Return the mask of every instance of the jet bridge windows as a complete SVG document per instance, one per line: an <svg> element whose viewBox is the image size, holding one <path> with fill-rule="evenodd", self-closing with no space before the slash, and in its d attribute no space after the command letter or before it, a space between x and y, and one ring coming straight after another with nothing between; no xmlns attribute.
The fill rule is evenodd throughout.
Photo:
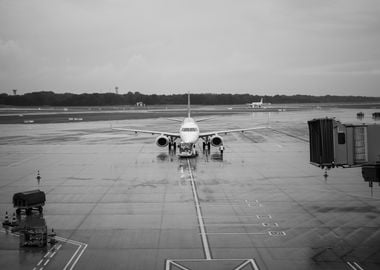
<svg viewBox="0 0 380 270"><path fill-rule="evenodd" d="M345 140L346 142L345 137L345 133L343 132L338 132L338 144L345 144Z"/></svg>

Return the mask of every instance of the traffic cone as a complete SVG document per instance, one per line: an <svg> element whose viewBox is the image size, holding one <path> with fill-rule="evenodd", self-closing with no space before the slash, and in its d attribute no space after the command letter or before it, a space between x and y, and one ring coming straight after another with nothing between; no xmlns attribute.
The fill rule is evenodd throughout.
<svg viewBox="0 0 380 270"><path fill-rule="evenodd" d="M5 217L3 223L4 226L10 225L9 216L8 217L8 212L6 211Z"/></svg>
<svg viewBox="0 0 380 270"><path fill-rule="evenodd" d="M11 225L14 226L18 225L18 222L16 218L16 214L14 213L13 213Z"/></svg>

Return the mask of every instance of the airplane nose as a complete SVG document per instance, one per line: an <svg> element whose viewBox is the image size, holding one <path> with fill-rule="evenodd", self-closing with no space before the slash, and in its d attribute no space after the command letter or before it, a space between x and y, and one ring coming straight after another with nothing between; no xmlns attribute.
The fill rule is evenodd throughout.
<svg viewBox="0 0 380 270"><path fill-rule="evenodd" d="M186 134L188 135L183 137L183 141L186 143L195 143L198 137L197 134Z"/></svg>

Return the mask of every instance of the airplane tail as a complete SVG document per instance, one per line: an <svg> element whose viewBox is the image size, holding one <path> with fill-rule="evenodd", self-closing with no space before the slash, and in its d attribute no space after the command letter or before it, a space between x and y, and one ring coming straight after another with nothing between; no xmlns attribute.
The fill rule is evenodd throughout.
<svg viewBox="0 0 380 270"><path fill-rule="evenodd" d="M260 102L262 105L263 101L263 98L261 98Z"/></svg>
<svg viewBox="0 0 380 270"><path fill-rule="evenodd" d="M191 117L190 114L191 109L190 108L190 93L188 93L188 102L187 113L187 117L190 118Z"/></svg>

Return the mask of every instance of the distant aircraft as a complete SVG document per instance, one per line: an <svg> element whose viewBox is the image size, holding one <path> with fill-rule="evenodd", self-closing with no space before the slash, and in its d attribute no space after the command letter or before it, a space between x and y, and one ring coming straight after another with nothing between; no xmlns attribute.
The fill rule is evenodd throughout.
<svg viewBox="0 0 380 270"><path fill-rule="evenodd" d="M196 144L199 138L203 139L203 149L207 149L210 150L210 145L218 147L222 154L224 148L223 143L223 138L218 134L225 134L233 132L241 132L258 129L265 128L263 127L256 127L241 129L222 130L218 131L204 132L200 132L199 128L196 122L190 115L190 94L188 94L188 98L187 117L182 120L178 119L169 119L173 121L182 122L178 133L175 133L163 131L143 130L123 128L113 128L114 130L118 130L131 132L138 133L148 133L153 135L157 134L158 136L155 141L157 146L161 147L165 147L167 146L175 151L176 147L177 147L176 140L179 139L182 141L178 144L179 152L179 156L184 157L193 157L197 155ZM204 119L199 119L198 122L208 120L208 118Z"/></svg>
<svg viewBox="0 0 380 270"><path fill-rule="evenodd" d="M263 103L263 98L261 98L260 102L256 102L248 103L246 104L248 105L252 108L262 108L264 104Z"/></svg>

